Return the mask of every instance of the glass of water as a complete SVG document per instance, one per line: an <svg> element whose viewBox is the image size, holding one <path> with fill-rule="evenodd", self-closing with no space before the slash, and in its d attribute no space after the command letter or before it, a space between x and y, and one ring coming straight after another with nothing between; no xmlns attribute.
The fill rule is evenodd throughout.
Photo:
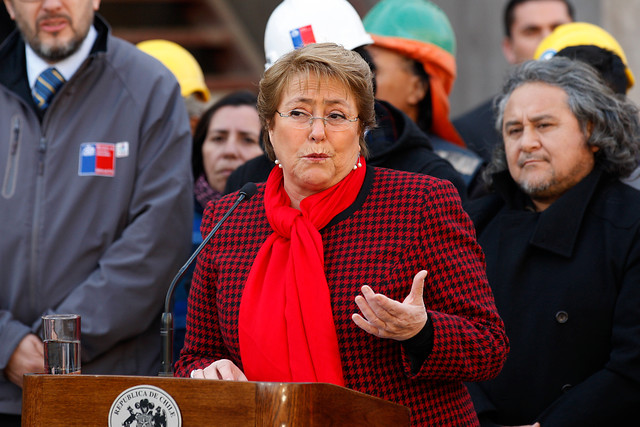
<svg viewBox="0 0 640 427"><path fill-rule="evenodd" d="M80 316L76 314L53 314L43 316L44 358L45 372L48 374L81 374L80 349L80 339L81 325Z"/></svg>

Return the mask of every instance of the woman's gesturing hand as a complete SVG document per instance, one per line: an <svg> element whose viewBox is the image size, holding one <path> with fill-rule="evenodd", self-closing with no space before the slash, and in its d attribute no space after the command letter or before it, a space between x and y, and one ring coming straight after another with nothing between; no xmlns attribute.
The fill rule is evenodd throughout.
<svg viewBox="0 0 640 427"><path fill-rule="evenodd" d="M243 372L231 361L227 359L221 359L214 362L204 369L197 369L191 372L191 377L201 379L212 379L238 381L248 381Z"/></svg>
<svg viewBox="0 0 640 427"><path fill-rule="evenodd" d="M423 298L424 281L428 271L422 270L415 275L409 295L401 302L393 300L381 294L375 293L367 284L361 288L362 294L356 297L355 301L362 314L353 314L352 319L359 327L369 333L382 338L388 338L400 341L406 340L416 335L426 324L428 317Z"/></svg>

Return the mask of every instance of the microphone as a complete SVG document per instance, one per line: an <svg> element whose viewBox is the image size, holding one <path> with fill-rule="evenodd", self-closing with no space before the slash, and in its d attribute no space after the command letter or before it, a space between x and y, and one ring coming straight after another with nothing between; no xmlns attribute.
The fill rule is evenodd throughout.
<svg viewBox="0 0 640 427"><path fill-rule="evenodd" d="M198 255L221 226L243 200L248 200L256 193L257 189L256 185L252 182L247 182L239 191L239 197L233 205L213 228L187 261L181 268L172 281L167 292L165 300L164 311L161 318L161 347L162 353L161 370L158 375L162 377L173 377L173 327L172 300L176 285L182 278L187 270L192 264Z"/></svg>

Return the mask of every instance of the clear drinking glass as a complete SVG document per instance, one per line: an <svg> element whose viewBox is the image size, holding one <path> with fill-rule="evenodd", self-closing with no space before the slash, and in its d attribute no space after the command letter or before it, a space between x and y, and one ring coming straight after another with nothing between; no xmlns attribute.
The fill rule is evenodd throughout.
<svg viewBox="0 0 640 427"><path fill-rule="evenodd" d="M42 316L43 323L44 349L44 358L45 372L48 374L81 374L80 344L81 322L80 316L76 314L54 314Z"/></svg>

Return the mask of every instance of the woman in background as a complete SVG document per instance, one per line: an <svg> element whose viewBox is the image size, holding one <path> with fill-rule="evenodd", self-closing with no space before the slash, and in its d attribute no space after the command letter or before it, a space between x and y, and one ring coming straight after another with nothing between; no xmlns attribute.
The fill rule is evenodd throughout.
<svg viewBox="0 0 640 427"><path fill-rule="evenodd" d="M243 163L263 153L262 149L259 143L261 127L256 106L257 96L247 91L239 91L230 94L222 98L204 112L194 131L193 141L192 164L194 179L194 190L196 201L196 211L201 217L202 213L208 202L218 200L221 196L230 173Z"/></svg>

